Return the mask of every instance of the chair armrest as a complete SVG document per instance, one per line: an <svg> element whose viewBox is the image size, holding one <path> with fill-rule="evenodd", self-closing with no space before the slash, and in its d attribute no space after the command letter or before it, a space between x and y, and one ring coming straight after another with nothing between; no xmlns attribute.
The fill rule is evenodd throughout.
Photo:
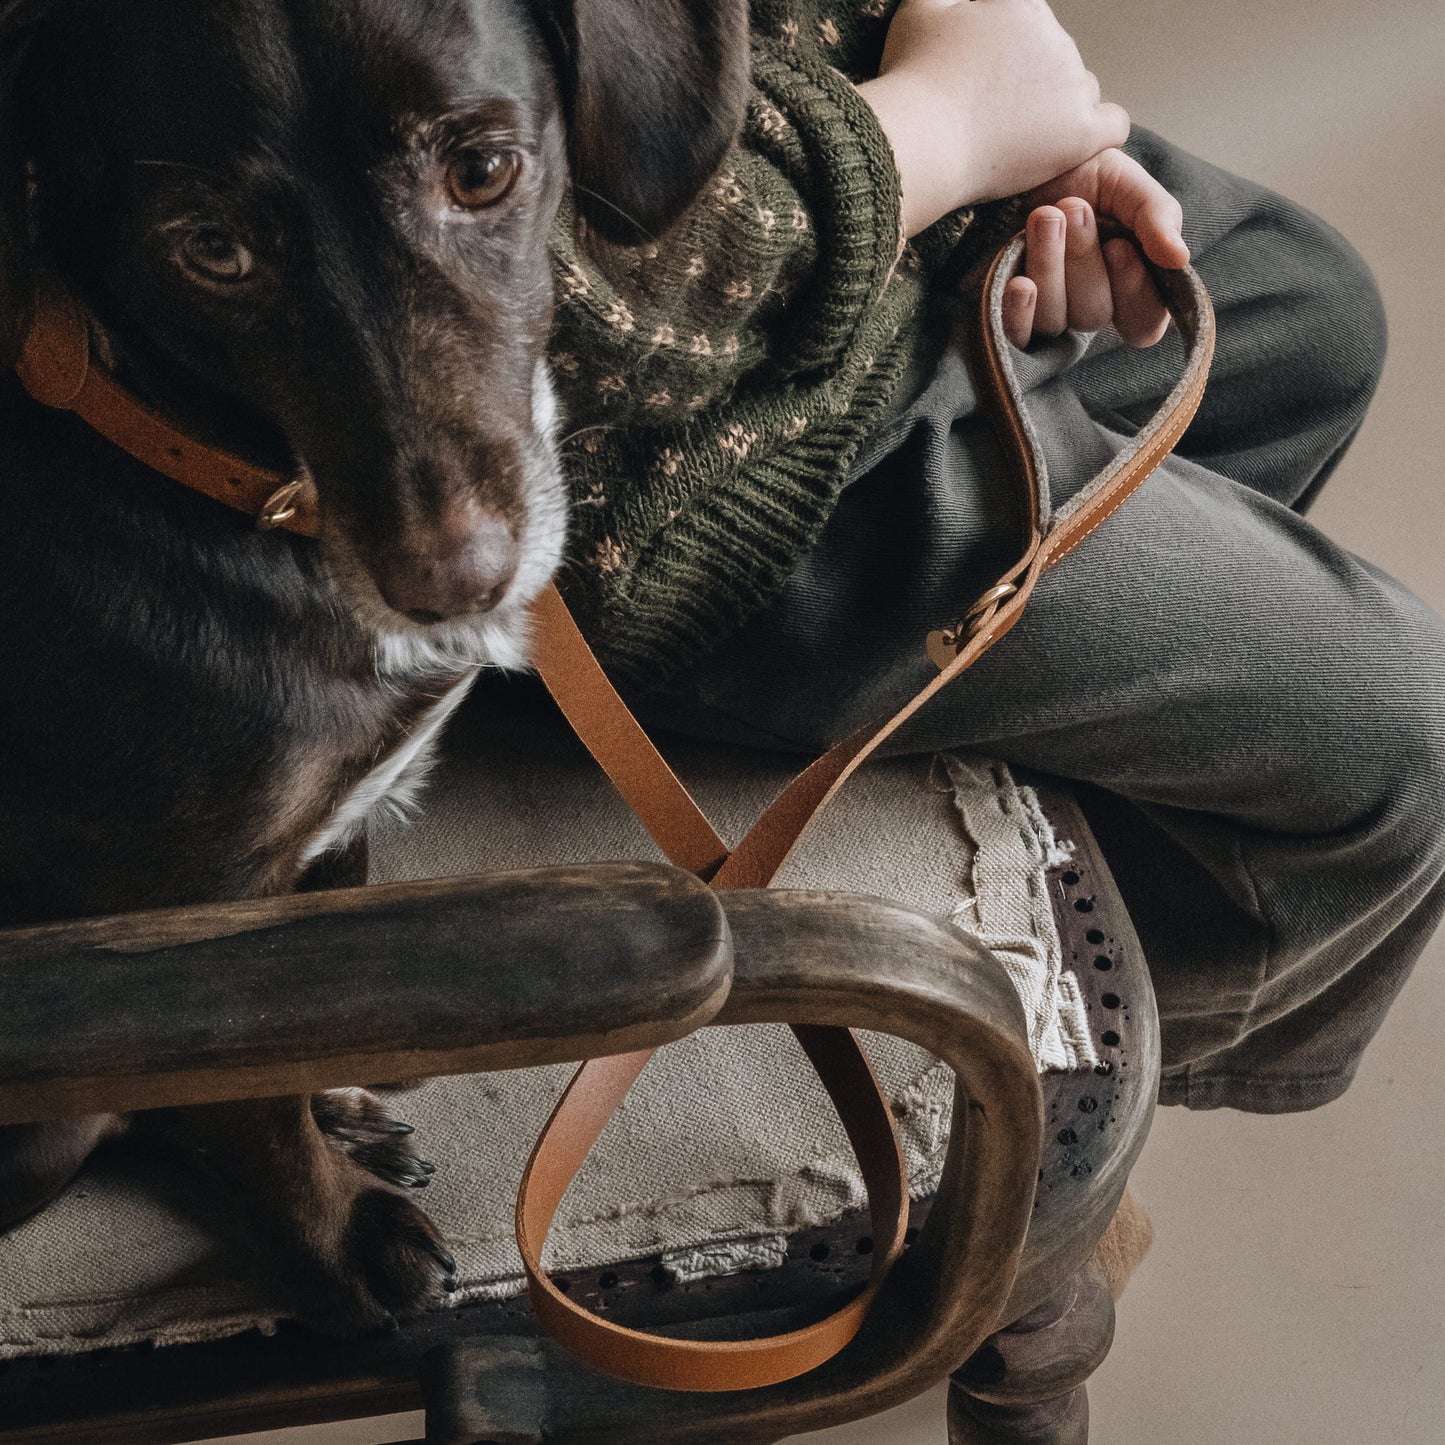
<svg viewBox="0 0 1445 1445"><path fill-rule="evenodd" d="M654 1046L682 1037L709 1020L725 1000L731 980L732 944L717 897L692 875L661 864L604 864L529 870L146 912L0 931L0 1124L310 1091L339 1085L554 1063Z"/></svg>
<svg viewBox="0 0 1445 1445"><path fill-rule="evenodd" d="M937 1199L918 1240L894 1268L856 1339L834 1359L801 1377L759 1390L699 1395L649 1389L598 1376L544 1341L480 1340L439 1350L428 1364L428 1440L543 1439L518 1426L518 1420L545 1420L547 1439L768 1442L876 1413L908 1399L961 1364L998 1324L1016 1274L1033 1203L1043 1121L1042 1091L1027 1043L1022 1006L1000 963L976 940L943 922L894 904L857 895L779 891L722 894L737 953L732 993L714 1021L719 1024L774 1022L844 1025L882 1031L922 1045L950 1066L957 1076L954 1122Z"/></svg>

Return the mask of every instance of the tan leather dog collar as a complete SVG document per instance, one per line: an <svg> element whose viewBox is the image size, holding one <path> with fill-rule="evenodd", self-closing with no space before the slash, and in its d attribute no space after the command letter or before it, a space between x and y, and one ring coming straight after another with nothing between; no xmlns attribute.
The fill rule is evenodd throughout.
<svg viewBox="0 0 1445 1445"><path fill-rule="evenodd" d="M46 277L37 285L33 316L16 369L23 386L35 400L54 409L72 411L98 432L147 467L248 515L263 529L280 527L310 538L319 534L319 515L314 484L302 468L290 475L256 465L201 442L181 431L123 387L98 364L91 351L89 319L75 297L54 277Z"/></svg>

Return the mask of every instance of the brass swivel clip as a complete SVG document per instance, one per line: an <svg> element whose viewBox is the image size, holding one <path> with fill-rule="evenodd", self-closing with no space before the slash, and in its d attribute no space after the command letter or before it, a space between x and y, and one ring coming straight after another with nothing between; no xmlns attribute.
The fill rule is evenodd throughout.
<svg viewBox="0 0 1445 1445"><path fill-rule="evenodd" d="M1002 582L990 588L976 600L959 622L950 627L929 632L927 640L927 650L931 661L942 670L954 661L970 640L992 620L1000 603L1018 592L1018 586L1011 582Z"/></svg>

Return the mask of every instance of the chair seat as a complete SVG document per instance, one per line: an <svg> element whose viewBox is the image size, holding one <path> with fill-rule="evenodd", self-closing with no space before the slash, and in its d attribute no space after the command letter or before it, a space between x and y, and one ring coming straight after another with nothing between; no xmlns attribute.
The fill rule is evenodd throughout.
<svg viewBox="0 0 1445 1445"><path fill-rule="evenodd" d="M864 770L815 829L779 883L881 895L955 920L994 949L1018 985L1045 1080L1051 1124L1037 1210L1064 1218L1073 1184L1103 1170L1124 1182L1134 1152L1125 1139L1153 1099L1131 1041L1148 989L1126 919L1077 812L1055 803L1073 838L1058 837L1033 791L995 761L952 757L885 760ZM786 1029L709 1029L661 1052L601 1141L559 1214L547 1263L605 1297L642 1280L668 1287L796 1261L801 1239L809 1256L857 1247L864 1196L856 1165L825 1097ZM275 1325L259 1266L216 1216L206 1184L178 1168L120 1157L95 1161L49 1209L0 1239L0 1357L71 1353L147 1341L182 1344ZM477 701L459 718L416 821L373 829L372 878L385 881L557 862L659 855L554 713ZM523 1160L570 1070L564 1067L426 1081L394 1096L439 1170L426 1202L459 1262L460 1301L507 1300L522 1287L511 1235L511 1208ZM899 1124L916 1202L933 1194L949 1126L952 1076L924 1051L872 1034L865 1040ZM725 837L737 838L798 766L798 759L692 744L668 751ZM1025 1258L1020 1297L1065 1261L1050 1226Z"/></svg>

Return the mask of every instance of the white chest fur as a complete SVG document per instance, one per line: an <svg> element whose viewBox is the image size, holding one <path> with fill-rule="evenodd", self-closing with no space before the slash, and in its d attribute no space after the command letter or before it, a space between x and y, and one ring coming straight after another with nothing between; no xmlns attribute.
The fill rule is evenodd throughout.
<svg viewBox="0 0 1445 1445"><path fill-rule="evenodd" d="M355 787L303 853L303 866L350 841L373 811L408 812L424 779L438 734L473 682L482 664L513 670L526 667L529 659L529 624L525 607L543 590L561 560L566 531L567 495L556 457L557 398L546 362L538 361L533 374L532 407L535 442L520 565L512 584L510 604L480 617L464 618L423 629L396 630L382 623L371 638L377 674L382 684L406 688L418 677L465 668L465 677L424 714L411 734Z"/></svg>
<svg viewBox="0 0 1445 1445"><path fill-rule="evenodd" d="M434 745L444 725L468 691L477 673L473 670L421 716L412 732L352 790L321 832L313 838L301 856L304 867L322 855L347 845L372 813L386 810L400 815L409 811L430 767Z"/></svg>

